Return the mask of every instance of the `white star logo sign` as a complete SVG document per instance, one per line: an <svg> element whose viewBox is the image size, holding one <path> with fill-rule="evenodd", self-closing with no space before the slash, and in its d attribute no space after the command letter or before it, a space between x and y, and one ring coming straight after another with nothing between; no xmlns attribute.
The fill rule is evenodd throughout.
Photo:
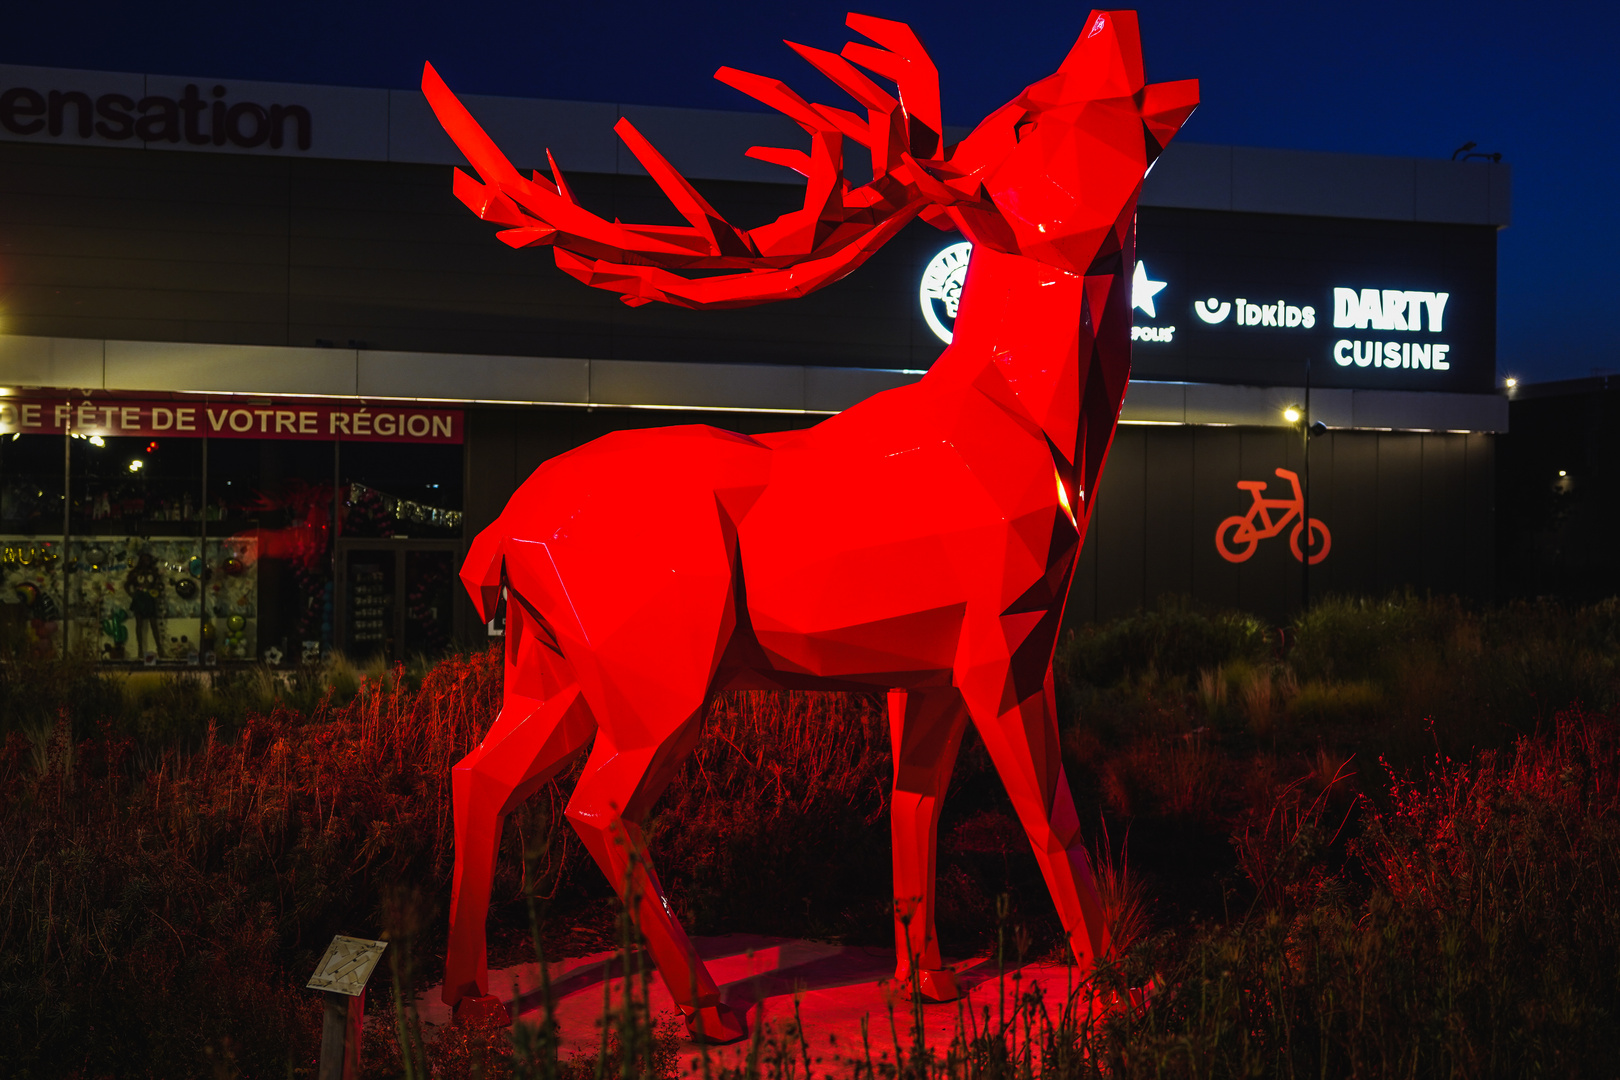
<svg viewBox="0 0 1620 1080"><path fill-rule="evenodd" d="M1138 261L1135 266L1132 290L1133 307L1142 310L1149 318L1157 318L1154 297L1166 287L1167 282L1150 280L1144 262Z"/></svg>

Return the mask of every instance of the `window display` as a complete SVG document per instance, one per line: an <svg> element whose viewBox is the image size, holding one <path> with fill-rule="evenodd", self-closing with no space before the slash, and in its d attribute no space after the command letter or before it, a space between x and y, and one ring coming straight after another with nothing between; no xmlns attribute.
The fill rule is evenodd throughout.
<svg viewBox="0 0 1620 1080"><path fill-rule="evenodd" d="M257 657L258 543L254 537L209 540L202 549L196 540L112 536L69 539L68 548L68 649L108 660L171 661L208 664L222 660L245 660Z"/></svg>
<svg viewBox="0 0 1620 1080"><path fill-rule="evenodd" d="M20 536L0 536L0 658L17 659L28 657L42 658L56 655L61 651L62 573L62 540Z"/></svg>
<svg viewBox="0 0 1620 1080"><path fill-rule="evenodd" d="M225 400L176 395L160 400L112 394L18 396L0 402L0 657L77 653L109 662L204 665L236 661L318 663L337 646L359 657L443 652L453 639L454 573L462 530L463 416L458 410ZM340 536L380 541L374 573L339 584Z"/></svg>

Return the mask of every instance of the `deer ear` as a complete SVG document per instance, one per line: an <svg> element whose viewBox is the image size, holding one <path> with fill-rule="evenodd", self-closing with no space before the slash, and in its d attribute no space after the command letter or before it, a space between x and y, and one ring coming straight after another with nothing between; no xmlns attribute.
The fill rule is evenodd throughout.
<svg viewBox="0 0 1620 1080"><path fill-rule="evenodd" d="M1092 10L1079 37L1058 71L1066 78L1064 97L1072 100L1077 96L1092 98L1131 96L1143 87L1145 79L1136 11L1114 11Z"/></svg>
<svg viewBox="0 0 1620 1080"><path fill-rule="evenodd" d="M1148 132L1161 148L1168 144L1200 102L1198 80L1193 79L1148 85L1141 93L1141 115Z"/></svg>

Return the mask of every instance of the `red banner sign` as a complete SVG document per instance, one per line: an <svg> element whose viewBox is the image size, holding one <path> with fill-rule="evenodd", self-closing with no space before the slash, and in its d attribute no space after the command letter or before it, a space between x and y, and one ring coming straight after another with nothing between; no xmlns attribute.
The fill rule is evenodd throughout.
<svg viewBox="0 0 1620 1080"><path fill-rule="evenodd" d="M59 434L70 432L87 436L178 437L405 442L433 444L459 444L463 442L463 411L395 405L276 405L167 401L0 398L0 434Z"/></svg>

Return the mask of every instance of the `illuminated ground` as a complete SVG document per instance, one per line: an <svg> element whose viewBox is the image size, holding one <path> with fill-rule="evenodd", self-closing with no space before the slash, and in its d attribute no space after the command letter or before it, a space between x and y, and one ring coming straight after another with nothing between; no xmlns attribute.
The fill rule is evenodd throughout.
<svg viewBox="0 0 1620 1080"><path fill-rule="evenodd" d="M693 939L721 990L722 1000L739 1010L746 1009L751 1032L763 1018L768 1032L792 1021L796 1002L809 1041L811 1057L826 1069L840 1059L863 1058L895 1060L896 1035L902 1048L912 1043L909 992L893 995L893 951L748 935ZM922 1014L928 1044L943 1053L960 1025L984 1027L987 1008L992 1026L998 1022L1002 999L1009 1013L1016 996L1038 983L1045 1001L1061 1004L1069 998L1074 976L1072 967L1029 964L1000 976L994 957L954 962L966 998L955 1003L927 1005ZM552 990L563 1038L562 1057L596 1054L605 998L622 1003L625 985L614 953L599 953L552 964ZM534 1020L542 1001L538 965L530 964L490 972L490 989L520 1017ZM435 1029L449 1019L435 986L417 1000L423 1022ZM738 1064L749 1052L750 1040L726 1047L710 1048L711 1067ZM655 975L649 992L654 1015L673 1019L678 1014L669 995ZM682 1065L701 1072L700 1046L682 1041ZM867 1020L866 1041L863 1045L862 1018Z"/></svg>

